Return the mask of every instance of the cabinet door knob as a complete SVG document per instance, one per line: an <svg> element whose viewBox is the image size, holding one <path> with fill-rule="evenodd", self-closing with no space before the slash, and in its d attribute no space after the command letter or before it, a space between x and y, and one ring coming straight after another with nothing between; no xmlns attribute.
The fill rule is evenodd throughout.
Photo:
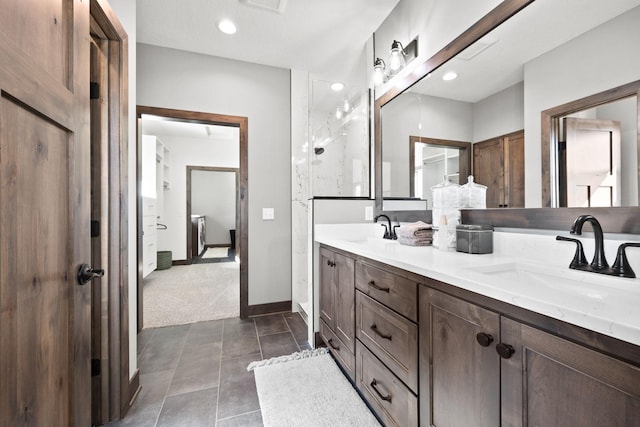
<svg viewBox="0 0 640 427"><path fill-rule="evenodd" d="M493 341L493 339L492 335L483 332L479 332L478 334L477 332L476 338L477 342L483 347L487 347L490 346Z"/></svg>
<svg viewBox="0 0 640 427"><path fill-rule="evenodd" d="M496 350L500 357L505 358L503 359L508 359L515 353L515 349L510 345L508 344L500 343L496 345Z"/></svg>

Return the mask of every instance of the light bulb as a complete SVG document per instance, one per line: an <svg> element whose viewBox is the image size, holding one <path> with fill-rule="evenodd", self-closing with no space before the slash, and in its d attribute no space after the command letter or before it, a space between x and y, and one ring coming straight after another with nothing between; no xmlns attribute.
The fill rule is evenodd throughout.
<svg viewBox="0 0 640 427"><path fill-rule="evenodd" d="M385 70L386 66L383 60L379 58L377 58L374 63L373 80L374 85L379 85L383 83L384 83L385 75Z"/></svg>
<svg viewBox="0 0 640 427"><path fill-rule="evenodd" d="M390 51L390 55L389 66L392 71L395 72L404 67L405 64L403 48L401 43L396 40L394 40Z"/></svg>
<svg viewBox="0 0 640 427"><path fill-rule="evenodd" d="M237 30L236 26L232 21L228 20L223 20L218 23L218 27L221 32L231 35L231 34L235 34Z"/></svg>

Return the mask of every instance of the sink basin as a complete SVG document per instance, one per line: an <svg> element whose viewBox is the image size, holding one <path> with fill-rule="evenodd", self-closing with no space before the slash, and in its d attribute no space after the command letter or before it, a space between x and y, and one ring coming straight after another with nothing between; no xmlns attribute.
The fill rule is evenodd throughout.
<svg viewBox="0 0 640 427"><path fill-rule="evenodd" d="M365 246L374 249L384 249L391 248L398 245L397 241L388 239L384 239L381 237L375 237L371 236L365 238L353 240L349 240L349 242L355 244Z"/></svg>
<svg viewBox="0 0 640 427"><path fill-rule="evenodd" d="M581 300L593 307L603 306L609 303L621 303L626 306L628 301L620 300L619 290L639 292L637 283L631 280L594 273L585 272L533 263L515 261L506 263L466 268L468 271L482 274L485 279L492 278L491 284L534 298L552 294L558 303Z"/></svg>

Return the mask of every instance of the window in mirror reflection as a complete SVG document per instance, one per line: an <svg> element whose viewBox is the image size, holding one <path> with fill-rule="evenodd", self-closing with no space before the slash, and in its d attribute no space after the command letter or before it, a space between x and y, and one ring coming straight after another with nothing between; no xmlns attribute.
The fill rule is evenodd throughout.
<svg viewBox="0 0 640 427"><path fill-rule="evenodd" d="M558 168L558 195L560 207L605 207L638 206L637 142L637 97L630 97L624 99L581 111L555 120L558 138L556 144Z"/></svg>

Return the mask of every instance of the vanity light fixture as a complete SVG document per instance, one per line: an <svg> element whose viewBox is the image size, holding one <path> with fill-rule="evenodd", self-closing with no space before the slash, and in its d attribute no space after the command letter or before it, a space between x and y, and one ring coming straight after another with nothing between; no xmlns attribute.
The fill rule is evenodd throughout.
<svg viewBox="0 0 640 427"><path fill-rule="evenodd" d="M388 62L388 68L382 59L376 58L374 65L374 84L381 84L385 79L387 77L392 77L399 72L409 63L417 57L418 53L418 39L416 36L406 47L399 40L393 40L390 51L390 56ZM377 83L381 79L383 79L381 83Z"/></svg>
<svg viewBox="0 0 640 427"><path fill-rule="evenodd" d="M457 73L453 71L449 71L442 76L442 80L446 81L450 81L455 79L459 76L458 75Z"/></svg>
<svg viewBox="0 0 640 427"><path fill-rule="evenodd" d="M398 41L394 40L391 47L390 52L390 56L389 65L391 72L396 72L401 69L405 67L405 58L404 60L405 53L403 45Z"/></svg>
<svg viewBox="0 0 640 427"><path fill-rule="evenodd" d="M386 63L380 58L376 58L374 63L373 80L374 85L377 86L385 82L385 77Z"/></svg>
<svg viewBox="0 0 640 427"><path fill-rule="evenodd" d="M339 82L336 82L331 84L331 89L336 92L342 91L343 90L345 85L343 83Z"/></svg>
<svg viewBox="0 0 640 427"><path fill-rule="evenodd" d="M227 19L223 19L225 20L221 20L218 24L218 29L222 32L229 35L235 34L237 32L237 28L235 24L231 21Z"/></svg>

